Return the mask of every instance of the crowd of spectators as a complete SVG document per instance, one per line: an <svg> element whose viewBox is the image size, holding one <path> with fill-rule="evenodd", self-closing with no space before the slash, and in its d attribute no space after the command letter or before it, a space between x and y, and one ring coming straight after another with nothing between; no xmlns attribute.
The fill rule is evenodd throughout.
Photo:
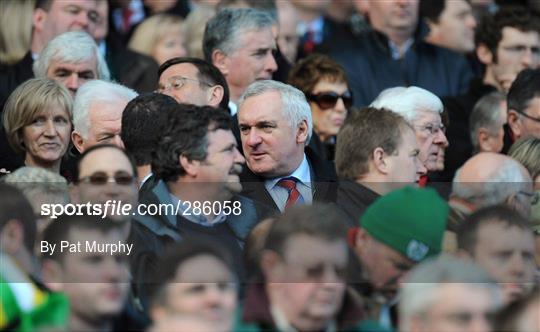
<svg viewBox="0 0 540 332"><path fill-rule="evenodd" d="M1 0L0 15L0 331L264 331L537 332L540 328L540 6L533 0Z"/></svg>

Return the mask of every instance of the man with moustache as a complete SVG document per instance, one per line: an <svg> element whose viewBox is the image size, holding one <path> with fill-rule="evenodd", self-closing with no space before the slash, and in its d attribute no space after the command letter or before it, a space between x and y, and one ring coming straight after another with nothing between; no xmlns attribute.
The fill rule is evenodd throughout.
<svg viewBox="0 0 540 332"><path fill-rule="evenodd" d="M257 206L252 200L236 195L243 189L238 178L245 160L238 150L236 141L232 133L230 116L226 111L207 106L199 106L179 104L168 112L168 118L152 162L152 170L159 180L152 190L141 194L139 203L146 207L157 204L167 204L173 208L152 215L142 212L135 216L136 221L132 228L142 239L138 248L134 248L133 265L137 287L144 289L145 276L150 275L155 267L155 260L168 246L188 238L192 240L201 239L221 244L233 255L235 272L243 278L243 244L249 232L265 215L265 211Z"/></svg>

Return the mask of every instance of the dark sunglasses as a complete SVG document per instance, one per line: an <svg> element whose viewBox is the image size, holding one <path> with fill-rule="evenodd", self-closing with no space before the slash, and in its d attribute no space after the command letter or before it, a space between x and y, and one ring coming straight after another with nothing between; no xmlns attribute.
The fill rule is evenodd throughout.
<svg viewBox="0 0 540 332"><path fill-rule="evenodd" d="M345 108L349 109L353 104L353 97L351 91L347 91L340 95L334 92L323 92L316 94L308 94L307 99L314 102L323 110L329 109L335 107L336 104L339 98L341 98L344 104Z"/></svg>
<svg viewBox="0 0 540 332"><path fill-rule="evenodd" d="M119 185L130 185L134 183L135 177L125 172L119 172L115 173L111 179L105 172L95 172L93 174L79 179L78 182L89 183L93 185L104 185L109 182L113 182Z"/></svg>

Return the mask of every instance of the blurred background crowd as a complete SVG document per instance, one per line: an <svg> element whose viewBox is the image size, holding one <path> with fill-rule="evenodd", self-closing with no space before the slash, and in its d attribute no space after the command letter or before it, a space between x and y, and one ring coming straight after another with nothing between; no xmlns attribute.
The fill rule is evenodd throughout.
<svg viewBox="0 0 540 332"><path fill-rule="evenodd" d="M540 332L540 0L1 0L0 13L0 331L414 331L505 331ZM70 212L66 207L100 206L108 216ZM67 212L54 219L46 211L54 203ZM150 206L172 206L148 214Z"/></svg>

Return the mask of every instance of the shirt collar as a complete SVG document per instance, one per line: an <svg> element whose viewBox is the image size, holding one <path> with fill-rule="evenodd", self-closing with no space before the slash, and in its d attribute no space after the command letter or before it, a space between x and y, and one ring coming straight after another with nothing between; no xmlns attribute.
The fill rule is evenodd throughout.
<svg viewBox="0 0 540 332"><path fill-rule="evenodd" d="M268 191L275 187L278 182L282 179L288 177L293 177L306 186L310 188L312 187L311 182L311 177L309 165L306 155L304 154L302 162L294 172L287 176L279 177L267 180L264 184Z"/></svg>
<svg viewBox="0 0 540 332"><path fill-rule="evenodd" d="M231 116L234 116L237 112L237 106L234 102L230 101L229 100L228 106L230 110Z"/></svg>
<svg viewBox="0 0 540 332"><path fill-rule="evenodd" d="M388 39L388 43L391 53L392 57L394 60L398 60L404 57L404 56L408 51L414 42L414 38L410 38L404 42L401 46L399 46L392 41Z"/></svg>

